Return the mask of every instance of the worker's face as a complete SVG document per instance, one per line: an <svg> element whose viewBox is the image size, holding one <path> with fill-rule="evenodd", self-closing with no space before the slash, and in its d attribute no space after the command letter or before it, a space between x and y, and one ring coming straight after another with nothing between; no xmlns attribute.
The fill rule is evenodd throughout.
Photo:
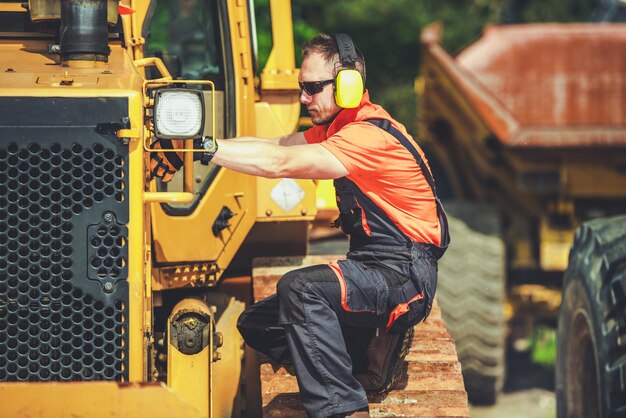
<svg viewBox="0 0 626 418"><path fill-rule="evenodd" d="M317 125L321 125L330 123L341 109L335 102L334 95L334 83L327 83L318 93L310 94L305 91L301 91L300 98L301 103L305 105L313 124ZM299 82L309 82L330 80L334 78L333 69L333 65L326 62L320 53L311 53L303 60L299 77Z"/></svg>

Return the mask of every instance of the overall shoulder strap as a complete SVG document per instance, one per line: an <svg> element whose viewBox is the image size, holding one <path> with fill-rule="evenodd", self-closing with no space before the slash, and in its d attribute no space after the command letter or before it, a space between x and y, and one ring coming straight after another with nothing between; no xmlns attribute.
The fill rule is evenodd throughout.
<svg viewBox="0 0 626 418"><path fill-rule="evenodd" d="M366 121L384 130L394 137L412 154L419 166L424 176L432 191L435 198L441 229L441 245L437 254L438 259L442 256L450 241L447 218L445 212L436 192L436 189L432 174L414 145L398 130L393 126L389 120L383 119L368 119Z"/></svg>
<svg viewBox="0 0 626 418"><path fill-rule="evenodd" d="M397 129L388 120L382 119L369 119L366 121L380 128L396 138L413 156L417 162L434 194L437 198L436 187L432 175L429 169L426 165L421 156L413 144Z"/></svg>

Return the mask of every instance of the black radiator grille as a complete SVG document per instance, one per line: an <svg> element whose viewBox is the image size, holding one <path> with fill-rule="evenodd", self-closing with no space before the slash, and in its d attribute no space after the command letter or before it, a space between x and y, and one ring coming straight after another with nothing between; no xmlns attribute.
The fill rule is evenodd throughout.
<svg viewBox="0 0 626 418"><path fill-rule="evenodd" d="M93 128L53 129L34 128L25 132L17 127L0 131L0 291L0 381L27 381L126 380L128 376L128 304L127 264L128 256L128 196L125 178L127 171L127 149L112 139L94 133ZM26 140L12 143L11 138L21 137ZM12 129L15 135L3 135Z"/></svg>

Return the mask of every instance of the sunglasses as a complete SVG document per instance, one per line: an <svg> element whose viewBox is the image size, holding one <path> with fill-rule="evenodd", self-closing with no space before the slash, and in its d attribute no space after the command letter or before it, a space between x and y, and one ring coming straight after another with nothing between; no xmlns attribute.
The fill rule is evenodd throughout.
<svg viewBox="0 0 626 418"><path fill-rule="evenodd" d="M298 82L301 92L305 92L308 96L312 96L321 92L326 85L334 82L334 79L330 79L326 80L319 81L303 82Z"/></svg>

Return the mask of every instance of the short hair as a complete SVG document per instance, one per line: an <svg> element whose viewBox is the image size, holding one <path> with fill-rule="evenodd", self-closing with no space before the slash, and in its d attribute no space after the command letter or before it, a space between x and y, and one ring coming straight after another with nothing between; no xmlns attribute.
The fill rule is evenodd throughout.
<svg viewBox="0 0 626 418"><path fill-rule="evenodd" d="M303 58L304 58L313 53L320 53L326 62L332 64L334 60L338 63L340 62L338 45L334 37L325 33L321 33L313 38L303 43L301 50ZM355 50L357 55L357 59L355 64L355 68L361 75L365 84L366 76L366 68L363 54L361 52L355 45Z"/></svg>

